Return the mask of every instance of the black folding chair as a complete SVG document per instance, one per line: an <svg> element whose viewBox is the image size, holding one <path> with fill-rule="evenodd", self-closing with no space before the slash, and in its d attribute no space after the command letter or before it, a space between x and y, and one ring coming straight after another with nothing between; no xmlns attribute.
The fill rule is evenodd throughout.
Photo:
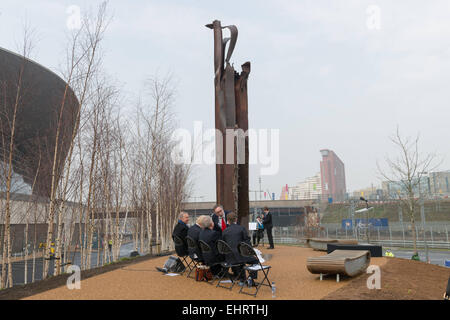
<svg viewBox="0 0 450 320"><path fill-rule="evenodd" d="M192 257L191 259L188 254L184 255L182 255L178 254L179 250L178 252L176 249L177 255L180 259L185 267L184 273L188 268L190 272L192 270L191 265L193 262ZM184 249L185 247L184 241L178 236L174 234L173 238L175 245L175 249L179 248ZM189 257L191 261L188 261L187 257L188 259Z"/></svg>
<svg viewBox="0 0 450 320"><path fill-rule="evenodd" d="M222 269L219 280L216 287L220 287L232 290L236 282L239 281L240 275L244 270L245 263L237 264L232 264L225 261L221 263ZM238 260L236 256L230 247L226 242L222 240L218 240L217 245L218 252L226 257L228 255L232 254L236 261ZM230 286L224 286L220 284L223 279L226 275L233 284ZM233 277L229 272L229 268L239 268L240 272Z"/></svg>
<svg viewBox="0 0 450 320"><path fill-rule="evenodd" d="M188 247L188 250L195 252L200 252L200 249L199 249L197 244L196 241L189 236L187 236L186 239ZM190 257L193 263L192 269L191 269L187 275L188 278L194 269L195 270L198 265L202 262L200 258L197 254L193 253L195 254L189 254Z"/></svg>
<svg viewBox="0 0 450 320"><path fill-rule="evenodd" d="M241 255L245 257L254 258L258 261L256 264L249 266L245 266L243 270L252 271L262 271L264 277L261 282L257 282L252 279L256 285L256 291L252 294L253 293L243 291L244 286L242 286L239 292L244 293L250 295L256 296L259 290L262 285L268 286L272 288L271 282L268 278L268 276L271 266L261 264L255 251L252 246L242 241L238 246L238 250ZM267 281L268 284L265 284L264 281Z"/></svg>
<svg viewBox="0 0 450 320"><path fill-rule="evenodd" d="M202 254L204 260L206 265L211 268L212 267L219 265L221 266L221 270L219 273L219 275L223 272L222 267L222 262L207 263L206 261L206 257L209 255L213 255L214 254L211 247L205 242L203 240L199 240L199 244ZM212 282L207 281L208 283L212 285L216 276L210 281Z"/></svg>

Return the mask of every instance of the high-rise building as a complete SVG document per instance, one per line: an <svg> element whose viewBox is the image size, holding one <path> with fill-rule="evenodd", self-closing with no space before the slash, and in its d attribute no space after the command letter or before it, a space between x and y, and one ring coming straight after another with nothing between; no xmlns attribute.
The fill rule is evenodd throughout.
<svg viewBox="0 0 450 320"><path fill-rule="evenodd" d="M429 177L430 193L436 195L449 195L450 193L450 171L442 171L440 172L430 172L428 176Z"/></svg>
<svg viewBox="0 0 450 320"><path fill-rule="evenodd" d="M341 201L345 200L346 196L345 168L343 162L339 158L332 150L326 149L320 150L322 156L322 160L320 164L321 177L322 195L322 199L328 199L328 201Z"/></svg>
<svg viewBox="0 0 450 320"><path fill-rule="evenodd" d="M292 187L289 187L289 199L294 200L303 200L316 199L320 199L322 194L321 189L321 177L319 172L315 176L306 178L305 180Z"/></svg>
<svg viewBox="0 0 450 320"><path fill-rule="evenodd" d="M419 197L420 195L425 196L446 196L450 195L450 171L441 171L439 172L432 172L426 173L421 176L420 181L416 178L413 179L411 183L413 186L413 190L414 196ZM383 193L389 198L397 198L401 196L406 196L407 192L405 188L405 184L400 181L383 181L382 184Z"/></svg>
<svg viewBox="0 0 450 320"><path fill-rule="evenodd" d="M358 198L363 197L368 200L382 200L383 198L383 191L381 188L372 185L371 187L364 188L356 190L355 189L352 193L353 198L360 199Z"/></svg>

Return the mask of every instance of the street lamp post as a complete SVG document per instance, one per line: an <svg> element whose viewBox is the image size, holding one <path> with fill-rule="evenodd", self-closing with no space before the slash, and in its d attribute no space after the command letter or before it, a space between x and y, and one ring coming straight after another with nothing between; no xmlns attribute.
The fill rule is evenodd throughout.
<svg viewBox="0 0 450 320"><path fill-rule="evenodd" d="M357 236L356 231L357 231L356 227L355 218L355 211L356 201L352 199L350 201L350 217L352 225L352 230L354 238L356 234L356 238Z"/></svg>
<svg viewBox="0 0 450 320"><path fill-rule="evenodd" d="M368 201L364 197L360 197L360 200L366 202L366 208L355 211L355 213L361 213L365 212L366 214L366 237L367 243L370 243L369 228L369 210L371 210L374 208L372 207L369 208Z"/></svg>

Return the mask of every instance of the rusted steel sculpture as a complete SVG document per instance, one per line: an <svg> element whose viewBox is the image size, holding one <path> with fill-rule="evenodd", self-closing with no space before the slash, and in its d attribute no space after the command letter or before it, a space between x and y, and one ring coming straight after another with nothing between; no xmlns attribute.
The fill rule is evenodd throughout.
<svg viewBox="0 0 450 320"><path fill-rule="evenodd" d="M214 30L214 51L215 117L216 137L216 195L217 203L222 204L225 210L234 211L238 216L239 223L248 229L249 211L249 188L248 183L249 161L248 138L247 132L248 128L248 108L247 81L250 71L250 62L243 63L240 75L229 62L236 44L238 33L236 26L232 25L222 27L220 21L216 20L205 26ZM230 32L230 38L223 38L222 33L223 28L228 28ZM228 51L225 50L228 43Z"/></svg>

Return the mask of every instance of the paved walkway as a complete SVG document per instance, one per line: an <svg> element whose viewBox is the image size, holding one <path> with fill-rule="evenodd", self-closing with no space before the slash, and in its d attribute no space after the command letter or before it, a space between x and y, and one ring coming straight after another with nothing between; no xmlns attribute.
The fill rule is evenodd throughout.
<svg viewBox="0 0 450 320"><path fill-rule="evenodd" d="M81 281L81 290L69 290L65 286L32 296L26 299L153 299L185 299L200 300L223 299L227 300L246 299L255 299L251 296L239 294L239 286L235 286L232 291L220 288L182 276L169 277L157 271L154 267L163 265L168 257L162 257L131 265ZM271 255L270 260L265 263L272 266L269 276L269 280L276 282L277 294L277 299L320 299L332 292L346 285L351 279L342 278L338 284L333 277L326 278L320 282L317 275L311 274L306 268L307 257L324 255L325 253L306 248L290 246L277 246L275 250L259 249L265 254ZM262 287L256 298L261 299L272 299L270 287ZM387 258L372 258L371 264L383 265ZM260 274L257 279L262 279Z"/></svg>

